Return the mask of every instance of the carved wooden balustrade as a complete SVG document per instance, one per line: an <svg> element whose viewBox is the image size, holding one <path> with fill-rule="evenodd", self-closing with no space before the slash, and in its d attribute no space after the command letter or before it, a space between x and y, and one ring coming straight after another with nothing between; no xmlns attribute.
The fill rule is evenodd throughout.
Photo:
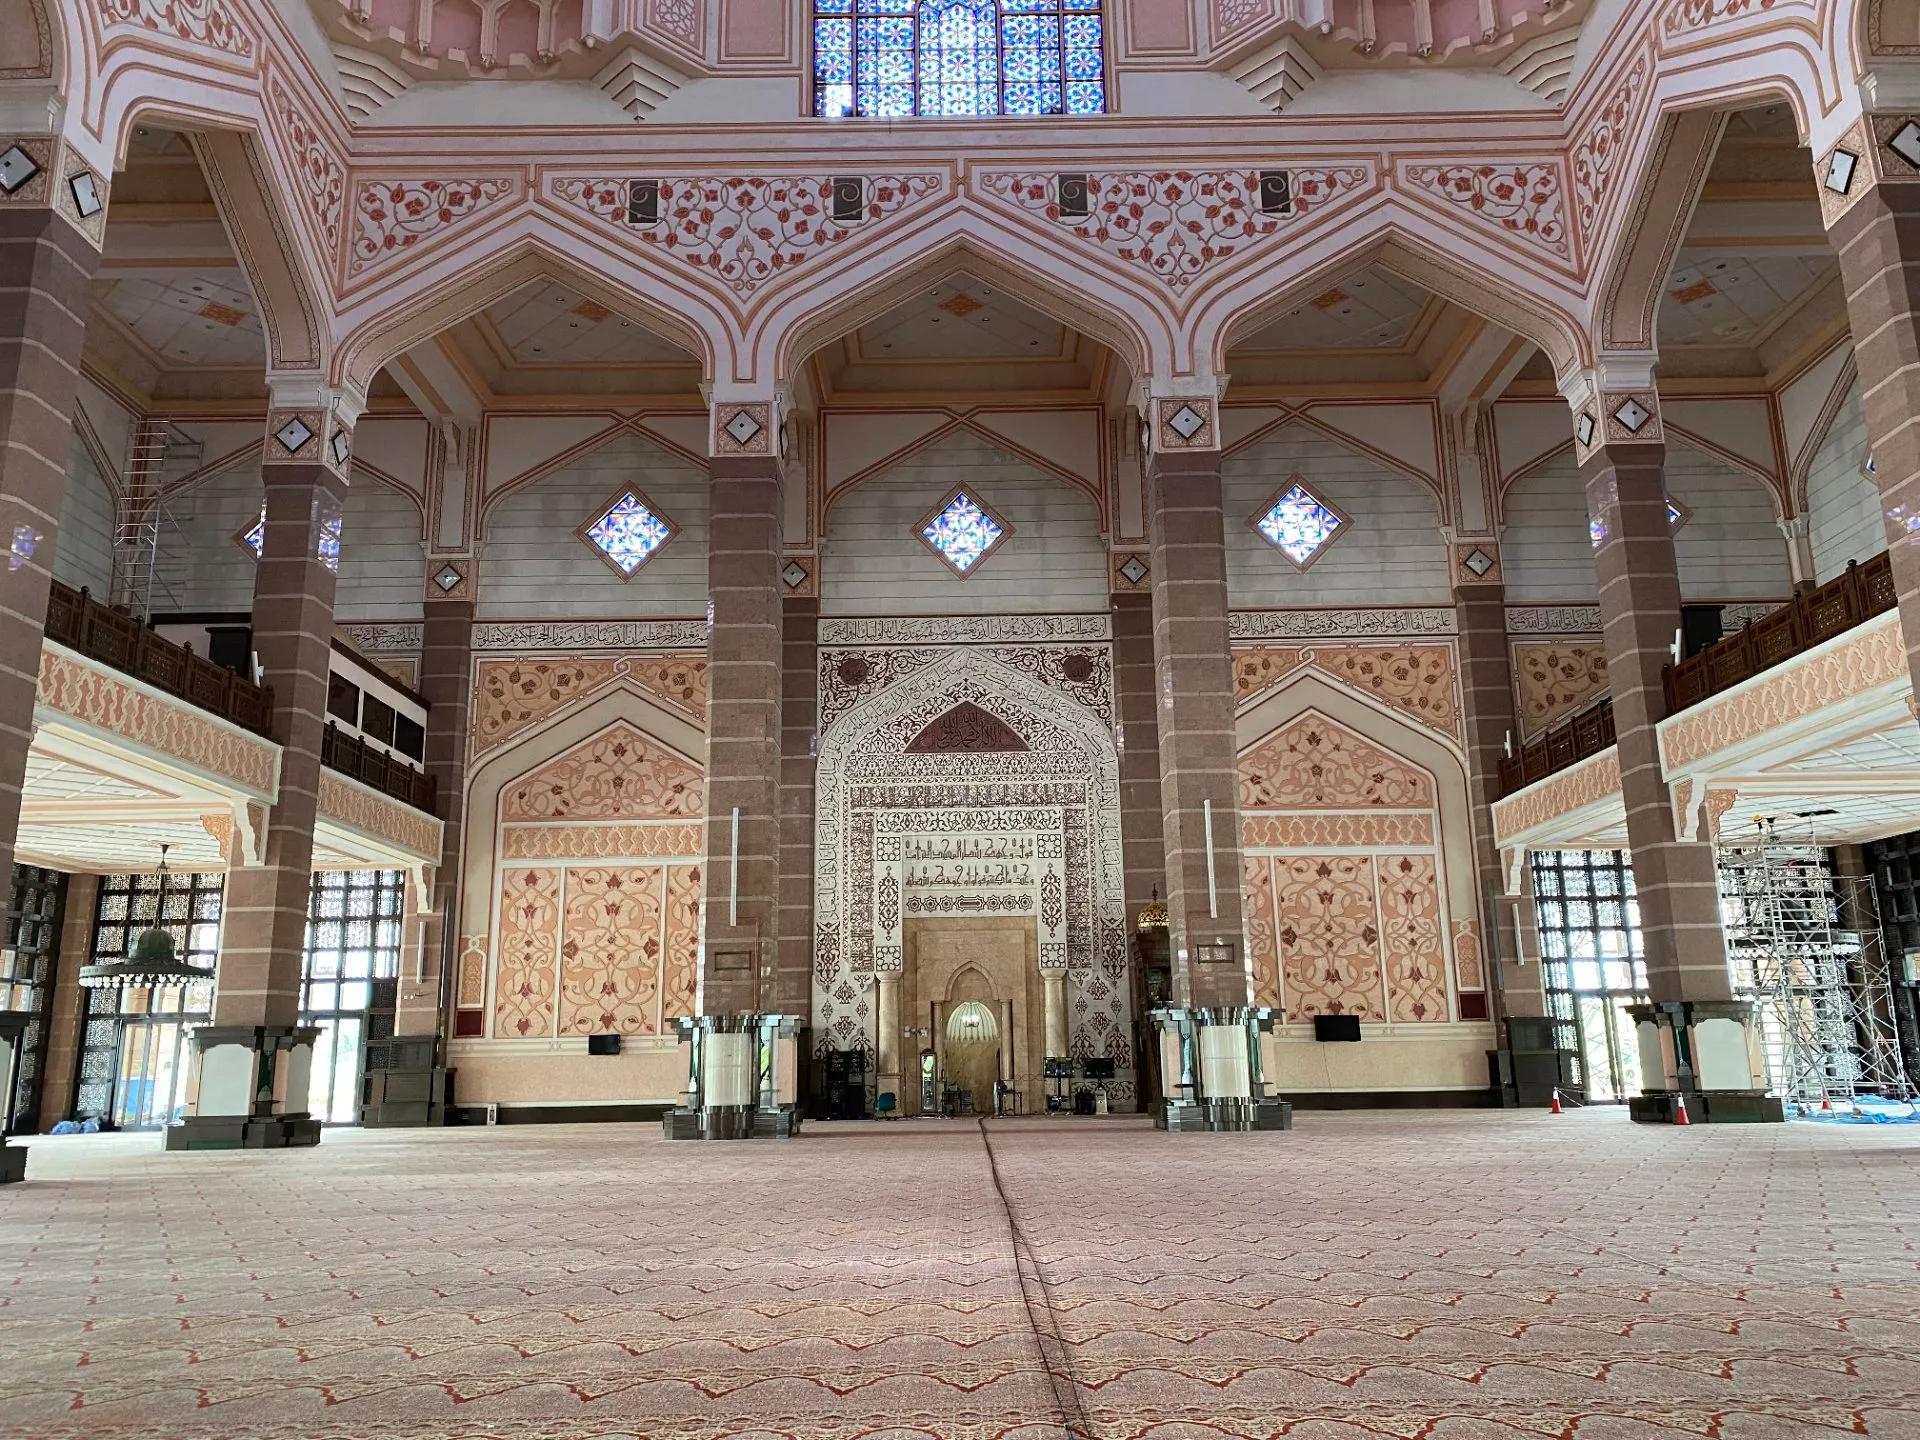
<svg viewBox="0 0 1920 1440"><path fill-rule="evenodd" d="M322 763L391 797L430 813L434 810L435 784L432 776L344 731L329 721L323 739Z"/></svg>
<svg viewBox="0 0 1920 1440"><path fill-rule="evenodd" d="M1829 582L1794 597L1785 605L1664 670L1665 714L1670 716L1779 665L1897 606L1889 554L1885 552L1864 562L1851 562L1846 571ZM1604 698L1501 761L1501 789L1506 796L1603 751L1616 740L1611 698Z"/></svg>

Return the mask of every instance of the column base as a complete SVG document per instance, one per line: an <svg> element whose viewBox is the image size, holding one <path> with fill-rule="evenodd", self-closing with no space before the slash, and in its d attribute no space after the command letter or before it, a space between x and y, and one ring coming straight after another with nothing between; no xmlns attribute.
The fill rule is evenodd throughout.
<svg viewBox="0 0 1920 1440"><path fill-rule="evenodd" d="M1686 1107L1690 1123L1783 1123L1786 1118L1784 1103L1780 1098L1755 1090L1695 1091L1686 1093ZM1672 1124L1677 1106L1677 1094L1665 1092L1650 1092L1628 1098L1630 1118L1639 1123Z"/></svg>
<svg viewBox="0 0 1920 1440"><path fill-rule="evenodd" d="M18 1183L24 1181L27 1152L26 1147L8 1144L0 1142L0 1184Z"/></svg>
<svg viewBox="0 0 1920 1440"><path fill-rule="evenodd" d="M1239 1133L1259 1131L1290 1131L1293 1127L1293 1106L1288 1102L1272 1099L1234 1098L1162 1101L1154 1115L1155 1127L1174 1133Z"/></svg>
<svg viewBox="0 0 1920 1440"><path fill-rule="evenodd" d="M321 1125L307 1110L316 1027L203 1025L192 1030L193 1053L184 1118L166 1129L166 1150L273 1149L318 1145Z"/></svg>
<svg viewBox="0 0 1920 1440"><path fill-rule="evenodd" d="M321 1124L308 1114L252 1117L220 1116L190 1116L168 1127L165 1133L165 1149L169 1151L302 1148L319 1145Z"/></svg>
<svg viewBox="0 0 1920 1440"><path fill-rule="evenodd" d="M663 1134L667 1140L741 1140L797 1137L801 1126L799 1102L799 1036L803 1025L796 1017L748 1014L728 1016L698 1016L675 1021L683 1042L688 1046L689 1080L686 1101L663 1119Z"/></svg>

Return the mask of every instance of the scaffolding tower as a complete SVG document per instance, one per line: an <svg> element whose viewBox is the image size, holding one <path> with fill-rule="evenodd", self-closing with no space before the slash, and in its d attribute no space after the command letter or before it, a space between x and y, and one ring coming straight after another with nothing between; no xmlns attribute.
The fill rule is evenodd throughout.
<svg viewBox="0 0 1920 1440"><path fill-rule="evenodd" d="M1760 820L1751 834L1717 841L1717 862L1724 927L1736 990L1756 1002L1771 1087L1792 1108L1815 1110L1827 1106L1856 1110L1863 1095L1912 1104L1916 1094L1904 1068L1894 1027L1890 973L1879 931L1871 877L1835 875L1826 848L1815 842L1811 820L1804 822L1804 838L1784 833L1779 821Z"/></svg>
<svg viewBox="0 0 1920 1440"><path fill-rule="evenodd" d="M169 465L200 460L204 447L163 419L147 418L140 423L132 439L113 539L110 603L144 622L152 617L156 585L163 585L158 576L158 558L162 529L177 529L162 497L162 483Z"/></svg>

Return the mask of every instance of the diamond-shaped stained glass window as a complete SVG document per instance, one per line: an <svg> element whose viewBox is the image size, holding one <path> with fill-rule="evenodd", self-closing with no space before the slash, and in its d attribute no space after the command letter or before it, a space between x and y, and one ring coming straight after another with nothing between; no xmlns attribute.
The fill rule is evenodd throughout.
<svg viewBox="0 0 1920 1440"><path fill-rule="evenodd" d="M637 490L627 489L618 493L578 534L613 569L624 578L631 578L676 534L676 527Z"/></svg>
<svg viewBox="0 0 1920 1440"><path fill-rule="evenodd" d="M1255 530L1296 565L1304 569L1321 555L1350 525L1349 518L1323 501L1297 478L1290 481L1253 520Z"/></svg>
<svg viewBox="0 0 1920 1440"><path fill-rule="evenodd" d="M953 492L923 520L920 532L921 539L960 576L968 576L986 556L1000 544L1011 531L1003 519L962 488Z"/></svg>
<svg viewBox="0 0 1920 1440"><path fill-rule="evenodd" d="M259 518L233 535L234 542L250 551L257 560L262 555L264 542L265 508L263 504Z"/></svg>

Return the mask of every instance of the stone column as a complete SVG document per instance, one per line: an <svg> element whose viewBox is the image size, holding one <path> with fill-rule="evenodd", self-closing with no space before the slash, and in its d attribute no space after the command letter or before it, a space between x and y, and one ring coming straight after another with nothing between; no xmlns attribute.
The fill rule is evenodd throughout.
<svg viewBox="0 0 1920 1440"><path fill-rule="evenodd" d="M1682 840L1658 753L1656 725L1665 715L1663 675L1681 619L1681 599L1664 476L1664 436L1650 364L1619 374L1583 377L1573 392L1577 455L1587 499L1625 811L1645 947L1651 1005L1639 1019L1642 1070L1648 1093L1631 1101L1635 1119L1668 1120L1675 1094L1686 1094L1693 1119L1764 1119L1764 1076L1748 1025L1752 1006L1735 1001L1720 923L1715 859L1711 843Z"/></svg>
<svg viewBox="0 0 1920 1440"><path fill-rule="evenodd" d="M1915 117L1903 113L1864 117L1817 165L1822 206L1837 254L1847 303L1869 449L1873 459L1910 672L1920 689L1920 321L1920 171L1889 142L1903 135Z"/></svg>
<svg viewBox="0 0 1920 1440"><path fill-rule="evenodd" d="M166 1132L168 1149L265 1148L317 1144L320 1124L306 1110L315 1029L297 1024L326 713L335 592L354 413L345 397L308 390L293 394L277 392L269 412L262 470L265 487L265 534L254 580L253 649L273 695L272 736L282 749L279 790L269 817L264 864L230 871L226 891L212 1024L197 1030L185 1121Z"/></svg>
<svg viewBox="0 0 1920 1440"><path fill-rule="evenodd" d="M90 960L99 888L99 876L74 874L67 879L47 1024L39 1112L42 1132L60 1121L72 1117L80 1052L85 1030L89 993L77 984L79 972Z"/></svg>
<svg viewBox="0 0 1920 1440"><path fill-rule="evenodd" d="M876 975L877 1039L876 1073L877 1083L876 1094L890 1092L896 1096L896 1105L904 1104L902 1096L900 989L901 971L878 971Z"/></svg>
<svg viewBox="0 0 1920 1440"><path fill-rule="evenodd" d="M1481 964L1492 969L1497 950L1497 972L1483 975L1496 1004L1494 1020L1546 1015L1539 959L1537 924L1529 894L1516 902L1505 899L1500 859L1493 842L1492 804L1501 797L1500 764L1510 742L1516 754L1521 744L1521 729L1515 709L1499 548L1492 540L1461 540L1452 546L1464 731L1467 742Z"/></svg>
<svg viewBox="0 0 1920 1440"><path fill-rule="evenodd" d="M0 566L0 765L0 875L11 875L53 559L73 433L72 420L92 277L99 262L107 184L54 137L10 137L0 131L0 546L7 547L7 563Z"/></svg>
<svg viewBox="0 0 1920 1440"><path fill-rule="evenodd" d="M779 997L783 647L782 582L782 426L775 401L715 401L711 411L708 688L704 929L699 1006L700 1108L670 1115L666 1130L671 1137L722 1139L791 1133L794 1125L792 1019L782 1049L788 1079L769 1095L759 1080L769 1006Z"/></svg>
<svg viewBox="0 0 1920 1440"><path fill-rule="evenodd" d="M1243 923L1233 667L1229 632L1218 404L1210 387L1203 393L1151 397L1146 407L1149 451L1147 485L1161 792L1174 1005L1156 1022L1184 1033L1197 1065L1181 1069L1199 1078L1182 1092L1179 1074L1163 1073L1159 1123L1175 1130L1283 1128L1287 1108L1267 1099L1258 1083L1258 1032L1272 1022L1251 1008Z"/></svg>
<svg viewBox="0 0 1920 1440"><path fill-rule="evenodd" d="M776 983L769 1007L782 1015L810 1018L812 989L815 813L815 773L819 703L818 657L819 601L789 596L782 602L782 648L779 812L780 816L779 917Z"/></svg>
<svg viewBox="0 0 1920 1440"><path fill-rule="evenodd" d="M1130 929L1155 890L1166 887L1166 849L1163 825L1153 607L1151 592L1116 593L1111 597L1112 643L1116 713L1120 738L1118 761L1122 830L1124 887Z"/></svg>
<svg viewBox="0 0 1920 1440"><path fill-rule="evenodd" d="M1041 970L1044 988L1045 1022L1045 1058L1052 1059L1069 1057L1068 1022L1066 984L1068 971L1059 969Z"/></svg>
<svg viewBox="0 0 1920 1440"><path fill-rule="evenodd" d="M418 691L427 704L424 763L435 784L436 809L444 822L442 846L424 901L426 912L407 925L410 947L403 958L390 1067L373 1079L373 1104L362 1110L362 1125L388 1127L444 1124L449 1071L445 1056L451 976L446 974L449 915L457 938L462 869L466 771L470 740L471 666L477 564L472 556L430 556L427 567Z"/></svg>

